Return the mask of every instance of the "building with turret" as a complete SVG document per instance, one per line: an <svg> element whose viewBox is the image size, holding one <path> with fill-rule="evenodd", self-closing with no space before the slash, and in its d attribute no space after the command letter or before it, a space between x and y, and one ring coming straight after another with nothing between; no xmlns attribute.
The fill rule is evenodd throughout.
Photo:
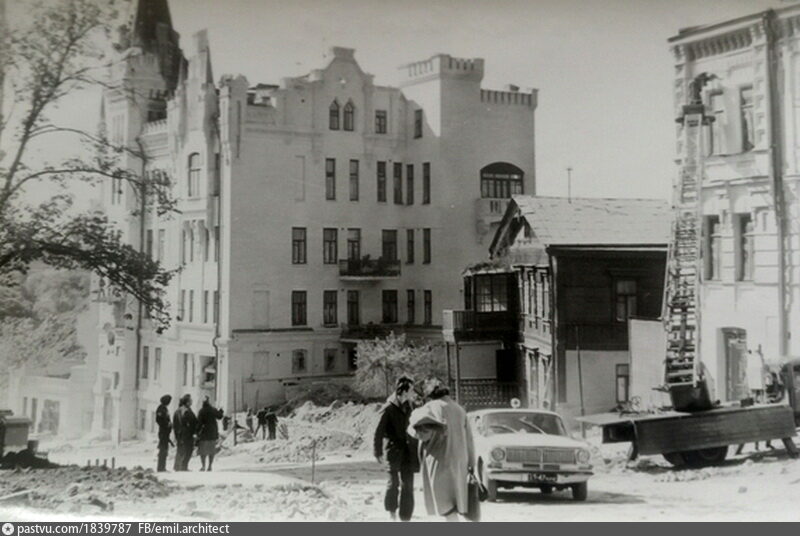
<svg viewBox="0 0 800 536"><path fill-rule="evenodd" d="M123 239L158 259L168 269L181 269L167 289L174 319L168 330L156 332L134 302L95 287L101 306L100 364L95 390L95 429L120 439L154 431L153 414L160 395L191 393L196 400L207 395L227 410L281 403L291 387L350 380L356 367L355 346L360 339L395 331L419 338L441 339L442 312L464 301L460 268L485 251L513 194L535 194L534 116L538 94L511 86L503 91L483 90L484 61L440 55L401 67L399 87L378 86L357 62L353 49L333 47L327 65L304 76L282 79L279 84L254 84L242 76L225 76L214 82L206 33L197 33L186 56L179 47L166 0L136 1L129 33L122 41L112 83L121 89L104 92L103 125L111 139L142 150L146 156L127 160L129 168L169 177L179 212L161 216L148 209L140 218L139 199L123 185L109 185L102 193L105 211L119 223Z"/></svg>

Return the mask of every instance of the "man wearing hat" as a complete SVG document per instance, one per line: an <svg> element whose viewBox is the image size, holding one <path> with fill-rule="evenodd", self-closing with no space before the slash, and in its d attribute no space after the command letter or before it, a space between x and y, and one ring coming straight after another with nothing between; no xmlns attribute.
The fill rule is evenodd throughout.
<svg viewBox="0 0 800 536"><path fill-rule="evenodd" d="M166 471L166 463L169 447L171 443L170 436L172 429L172 425L169 414L168 406L173 398L168 394L161 397L160 404L156 410L155 419L159 428L158 433L158 452L157 471L162 472Z"/></svg>

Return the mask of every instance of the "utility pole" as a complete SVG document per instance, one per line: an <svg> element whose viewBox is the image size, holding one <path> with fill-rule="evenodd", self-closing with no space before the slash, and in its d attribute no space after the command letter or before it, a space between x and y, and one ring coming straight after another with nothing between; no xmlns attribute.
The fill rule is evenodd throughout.
<svg viewBox="0 0 800 536"><path fill-rule="evenodd" d="M566 168L568 176L567 178L568 194L568 202L572 203L571 202L571 178L572 168L571 166Z"/></svg>

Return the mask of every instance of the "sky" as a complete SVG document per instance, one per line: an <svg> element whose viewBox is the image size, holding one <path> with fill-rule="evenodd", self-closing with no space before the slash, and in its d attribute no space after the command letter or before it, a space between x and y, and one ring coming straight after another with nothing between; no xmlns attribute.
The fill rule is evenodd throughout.
<svg viewBox="0 0 800 536"><path fill-rule="evenodd" d="M591 197L669 197L674 168L673 58L666 40L685 27L707 24L787 4L786 0L254 0L170 0L172 18L184 49L191 48L192 34L204 28L208 29L215 80L224 74L244 74L251 83L279 83L283 77L300 75L325 66L330 46L356 48L356 58L363 70L374 75L376 84L397 85L400 65L444 52L457 57L485 58L484 88L501 89L508 83L539 90L536 124L537 193L541 195L567 195L567 166L572 168L572 195ZM58 112L62 120L79 122L89 128L97 123L100 97L81 97L68 103ZM29 0L10 0L18 8Z"/></svg>

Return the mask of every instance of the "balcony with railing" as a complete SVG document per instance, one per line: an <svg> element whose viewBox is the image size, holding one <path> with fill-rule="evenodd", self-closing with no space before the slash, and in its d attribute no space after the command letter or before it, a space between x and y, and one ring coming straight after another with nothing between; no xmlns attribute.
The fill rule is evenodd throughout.
<svg viewBox="0 0 800 536"><path fill-rule="evenodd" d="M366 324L350 324L342 323L340 339L343 342L357 342L361 340L372 340L378 338L384 338L388 336L393 329L394 326L383 324L376 324L372 323Z"/></svg>
<svg viewBox="0 0 800 536"><path fill-rule="evenodd" d="M348 259L339 261L339 269L340 279L354 281L373 281L387 279L395 279L399 277L401 272L401 264L399 260L395 259L388 259L381 257L374 260L367 256L359 259Z"/></svg>
<svg viewBox="0 0 800 536"><path fill-rule="evenodd" d="M470 311L444 310L443 315L443 331L445 339L450 342L457 340L491 340L516 336L518 329L518 323L515 312L507 311L481 312L469 310Z"/></svg>

